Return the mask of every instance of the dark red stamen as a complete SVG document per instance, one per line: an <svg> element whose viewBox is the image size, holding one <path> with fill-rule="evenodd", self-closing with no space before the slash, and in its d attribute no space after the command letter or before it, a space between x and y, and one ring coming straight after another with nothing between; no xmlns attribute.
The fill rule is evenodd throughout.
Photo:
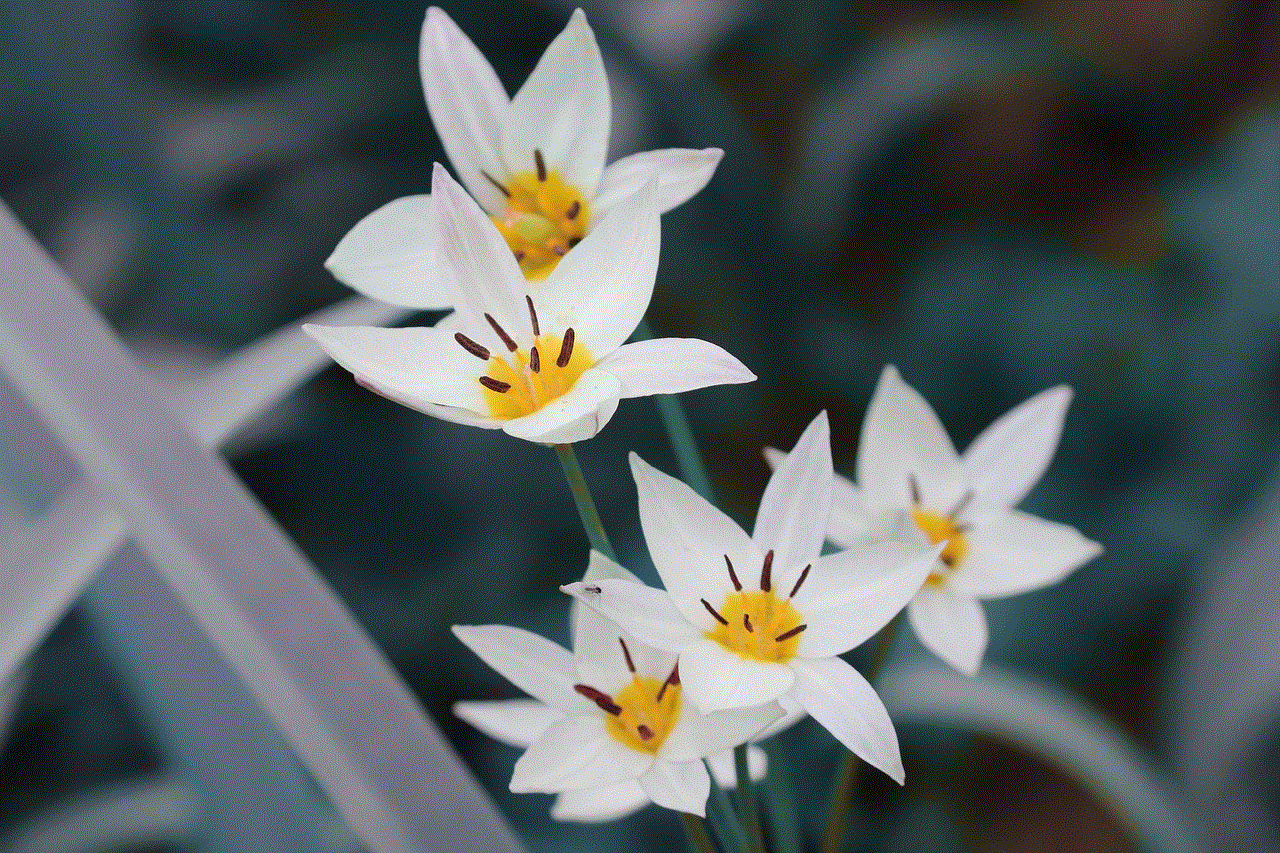
<svg viewBox="0 0 1280 853"><path fill-rule="evenodd" d="M574 684L575 691L592 701L605 712L616 716L620 714L622 709L609 695L595 688L585 684Z"/></svg>
<svg viewBox="0 0 1280 853"><path fill-rule="evenodd" d="M526 302L531 320L532 329L535 337L541 335L538 319L531 297L526 294Z"/></svg>
<svg viewBox="0 0 1280 853"><path fill-rule="evenodd" d="M724 557L730 578L736 591L742 591L742 586L728 555L726 554Z"/></svg>
<svg viewBox="0 0 1280 853"><path fill-rule="evenodd" d="M509 351L514 352L518 349L517 345L514 341L489 313L483 315L492 328L502 341Z"/></svg>
<svg viewBox="0 0 1280 853"><path fill-rule="evenodd" d="M754 630L753 626L747 613L743 613L743 625L745 629L749 632L753 632Z"/></svg>
<svg viewBox="0 0 1280 853"><path fill-rule="evenodd" d="M914 474L908 474L910 492L913 504L918 506L921 502L921 493L918 482Z"/></svg>
<svg viewBox="0 0 1280 853"><path fill-rule="evenodd" d="M645 741L652 739L654 735L650 727L644 724L639 724L637 727L637 732L640 738Z"/></svg>
<svg viewBox="0 0 1280 853"><path fill-rule="evenodd" d="M656 701L661 702L668 686L681 684L678 671L678 661L671 672L660 688L656 696Z"/></svg>
<svg viewBox="0 0 1280 853"><path fill-rule="evenodd" d="M730 623L721 615L704 599L699 600L706 609L717 621L726 626Z"/></svg>
<svg viewBox="0 0 1280 853"><path fill-rule="evenodd" d="M571 205L566 212L565 217L570 220L575 220L581 211L581 203L576 199Z"/></svg>
<svg viewBox="0 0 1280 853"><path fill-rule="evenodd" d="M774 554L772 549L766 553L762 567L760 581L760 590L764 592L771 592L771 571Z"/></svg>
<svg viewBox="0 0 1280 853"><path fill-rule="evenodd" d="M483 360L488 360L491 356L488 349L460 332L456 332L454 338L466 351Z"/></svg>
<svg viewBox="0 0 1280 853"><path fill-rule="evenodd" d="M634 674L636 669L628 648L623 638L618 636L618 640L621 647L628 670Z"/></svg>
<svg viewBox="0 0 1280 853"><path fill-rule="evenodd" d="M542 153L539 149L534 149L533 153L537 175L537 178L541 183L547 179L547 172Z"/></svg>
<svg viewBox="0 0 1280 853"><path fill-rule="evenodd" d="M530 368L535 373L539 373L541 365L540 362L540 355L536 345L530 348Z"/></svg>
<svg viewBox="0 0 1280 853"><path fill-rule="evenodd" d="M480 384L492 391L499 393L505 393L511 389L510 383L504 382L485 375L479 378Z"/></svg>
<svg viewBox="0 0 1280 853"><path fill-rule="evenodd" d="M575 334L573 328L567 328L563 337L561 350L556 361L557 366L563 368L567 366L572 355L575 338Z"/></svg>
<svg viewBox="0 0 1280 853"><path fill-rule="evenodd" d="M556 256L562 257L567 254L568 248L565 246L557 244L550 247L550 249Z"/></svg>
<svg viewBox="0 0 1280 853"><path fill-rule="evenodd" d="M485 178L506 197L511 198L511 191L485 171L481 169L481 175Z"/></svg>
<svg viewBox="0 0 1280 853"><path fill-rule="evenodd" d="M782 642L796 636L802 632L807 628L807 624L802 624L793 628L774 638L776 642Z"/></svg>
<svg viewBox="0 0 1280 853"><path fill-rule="evenodd" d="M788 595L788 599L793 598L800 588L806 579L811 568L811 564L805 567Z"/></svg>
<svg viewBox="0 0 1280 853"><path fill-rule="evenodd" d="M973 489L968 489L948 514L948 518L954 521L957 517L967 506L974 497Z"/></svg>

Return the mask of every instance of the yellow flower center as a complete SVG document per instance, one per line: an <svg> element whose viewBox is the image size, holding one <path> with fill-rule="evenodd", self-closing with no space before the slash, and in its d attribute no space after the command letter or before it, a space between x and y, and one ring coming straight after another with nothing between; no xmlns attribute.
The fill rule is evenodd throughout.
<svg viewBox="0 0 1280 853"><path fill-rule="evenodd" d="M526 279L536 281L545 279L563 256L585 236L590 216L586 200L576 188L566 183L558 173L545 167L540 151L534 150L536 171L516 174L503 183L485 175L506 197L505 215L493 219L518 261Z"/></svg>
<svg viewBox="0 0 1280 853"><path fill-rule="evenodd" d="M587 347L574 343L571 330L562 338L549 334L539 335L530 349L518 348L504 355L495 353L489 357L486 376L481 379L484 397L492 417L501 421L529 415L568 392L583 373L595 363Z"/></svg>
<svg viewBox="0 0 1280 853"><path fill-rule="evenodd" d="M911 517L915 524L928 538L932 544L947 543L938 557L945 567L945 573L933 572L926 580L926 585L939 586L944 582L946 577L966 555L968 546L963 534L962 526L951 515L943 515L917 507L911 511Z"/></svg>
<svg viewBox="0 0 1280 853"><path fill-rule="evenodd" d="M801 616L791 603L792 598L800 588L808 574L810 567L805 568L785 599L780 597L772 590L771 570L773 551L768 551L761 572L759 591L744 591L727 554L725 560L735 591L727 593L719 611L703 598L701 603L719 624L703 636L718 643L724 648L745 658L764 662L785 663L796 655L802 633L807 626L801 622Z"/></svg>
<svg viewBox="0 0 1280 853"><path fill-rule="evenodd" d="M681 685L648 677L635 676L613 699L619 711L605 718L606 731L617 741L635 750L655 754L673 729L681 712Z"/></svg>

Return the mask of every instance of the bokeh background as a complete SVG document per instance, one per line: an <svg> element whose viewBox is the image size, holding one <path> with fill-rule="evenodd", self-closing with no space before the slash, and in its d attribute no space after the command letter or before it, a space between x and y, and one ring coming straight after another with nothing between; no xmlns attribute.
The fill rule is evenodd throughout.
<svg viewBox="0 0 1280 853"><path fill-rule="evenodd" d="M1068 686L1150 750L1211 850L1276 849L1280 819L1280 509L1280 4L1273 2L809 2L605 0L583 3L604 53L614 99L611 158L647 148L721 146L728 153L707 190L663 219L663 254L650 321L657 333L706 337L738 355L761 377L754 385L696 391L684 398L724 507L750 520L767 476L761 446L789 447L818 409L831 413L837 469L850 472L863 410L883 364L892 363L932 402L960 448L1000 413L1047 386L1068 382L1077 392L1055 462L1023 507L1078 528L1108 550L1058 587L989 605L992 663ZM428 190L431 163L445 157L422 103L416 59L423 4L336 2L79 2L0 4L0 195L86 292L154 375L167 384L348 293L321 265L339 238L362 216L390 199ZM441 423L358 389L345 372L332 368L260 419L227 450L238 472L358 616L535 851L657 849L679 842L677 823L656 809L605 827L561 827L546 818L550 798L505 793L516 751L493 743L451 718L452 701L515 695L447 632L451 623L513 623L567 642L567 603L555 587L582 574L588 549L553 454L502 435ZM190 788L183 743L191 727L130 632L94 594L55 628L0 704L0 841L17 851L37 822L148 780ZM1124 825L1068 775L995 739L942 727L902 726L908 787L865 775L852 850L1133 850ZM676 469L651 401L632 400L579 455L625 563L650 578L625 453ZM444 2L513 93L574 8L572 2ZM0 525L17 526L54 499L59 450L5 383L0 398ZM802 826L816 840L838 752L816 727L798 726L775 752L797 782ZM217 835L172 797L173 825L103 850L219 850ZM336 850L352 844L318 795L305 808ZM904 631L894 659L924 654Z"/></svg>

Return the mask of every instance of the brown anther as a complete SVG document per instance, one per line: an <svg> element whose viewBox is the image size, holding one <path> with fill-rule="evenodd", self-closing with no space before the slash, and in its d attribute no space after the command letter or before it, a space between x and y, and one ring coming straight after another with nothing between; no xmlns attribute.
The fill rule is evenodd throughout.
<svg viewBox="0 0 1280 853"><path fill-rule="evenodd" d="M968 489L951 510L948 514L948 518L954 521L957 517L968 505L974 497L974 493L972 489Z"/></svg>
<svg viewBox="0 0 1280 853"><path fill-rule="evenodd" d="M526 254L524 250L517 250L513 253L518 263L522 262L525 258Z"/></svg>
<svg viewBox="0 0 1280 853"><path fill-rule="evenodd" d="M575 338L575 334L573 328L567 328L563 337L561 349L558 357L556 361L557 366L563 368L567 366L571 358L573 350Z"/></svg>
<svg viewBox="0 0 1280 853"><path fill-rule="evenodd" d="M665 681L664 681L656 695L656 701L661 702L668 687L674 685L679 685L680 681L678 669L678 661Z"/></svg>
<svg viewBox="0 0 1280 853"><path fill-rule="evenodd" d="M526 303L530 317L533 332L535 337L541 335L538 318L531 298L532 297L526 294Z"/></svg>
<svg viewBox="0 0 1280 853"><path fill-rule="evenodd" d="M914 474L908 474L908 483L913 504L919 506L921 502L921 494L918 482Z"/></svg>
<svg viewBox="0 0 1280 853"><path fill-rule="evenodd" d="M511 389L510 383L504 382L485 375L479 378L480 384L492 391L499 393L505 393Z"/></svg>
<svg viewBox="0 0 1280 853"><path fill-rule="evenodd" d="M550 251L559 257L563 257L568 251L568 247L560 244L556 244L550 247Z"/></svg>
<svg viewBox="0 0 1280 853"><path fill-rule="evenodd" d="M507 198L511 198L511 193L509 189L484 170L481 171L482 176L486 179Z"/></svg>
<svg viewBox="0 0 1280 853"><path fill-rule="evenodd" d="M774 638L774 642L782 642L796 636L802 632L807 628L807 624L801 624L793 628Z"/></svg>
<svg viewBox="0 0 1280 853"><path fill-rule="evenodd" d="M748 614L744 612L743 617L743 626L746 631L753 633L754 629Z"/></svg>
<svg viewBox="0 0 1280 853"><path fill-rule="evenodd" d="M622 709L609 695L598 689L585 684L576 684L573 689L594 703L606 713L616 716L620 714Z"/></svg>
<svg viewBox="0 0 1280 853"><path fill-rule="evenodd" d="M700 601L704 607L717 621L726 626L730 623L720 614L715 609L706 599L700 599Z"/></svg>
<svg viewBox="0 0 1280 853"><path fill-rule="evenodd" d="M736 591L742 591L742 586L728 555L726 554L724 557L730 578Z"/></svg>
<svg viewBox="0 0 1280 853"><path fill-rule="evenodd" d="M509 351L514 352L519 348L515 342L489 313L483 315L494 331L497 334Z"/></svg>
<svg viewBox="0 0 1280 853"><path fill-rule="evenodd" d="M788 599L793 598L800 588L806 579L812 566L810 564L805 567L788 595Z"/></svg>
<svg viewBox="0 0 1280 853"><path fill-rule="evenodd" d="M537 178L541 183L547 179L547 172L542 153L539 149L534 149L533 153L537 176Z"/></svg>
<svg viewBox="0 0 1280 853"><path fill-rule="evenodd" d="M628 670L634 674L636 669L629 651L624 639L619 635L618 640L621 647Z"/></svg>
<svg viewBox="0 0 1280 853"><path fill-rule="evenodd" d="M531 369L534 373L539 373L541 367L539 351L536 346L531 347L529 356L530 358L529 364Z"/></svg>
<svg viewBox="0 0 1280 853"><path fill-rule="evenodd" d="M467 352L481 359L486 361L490 358L491 354L487 348L468 337L460 332L456 332L454 338Z"/></svg>
<svg viewBox="0 0 1280 853"><path fill-rule="evenodd" d="M771 570L774 557L774 552L771 548L765 555L762 567L760 581L760 590L764 592L771 592Z"/></svg>
<svg viewBox="0 0 1280 853"><path fill-rule="evenodd" d="M566 219L575 220L581 211L581 201L575 200L566 211L565 216Z"/></svg>
<svg viewBox="0 0 1280 853"><path fill-rule="evenodd" d="M648 726L642 723L637 726L637 733L641 739L641 740L646 741L653 738L654 736L652 729Z"/></svg>

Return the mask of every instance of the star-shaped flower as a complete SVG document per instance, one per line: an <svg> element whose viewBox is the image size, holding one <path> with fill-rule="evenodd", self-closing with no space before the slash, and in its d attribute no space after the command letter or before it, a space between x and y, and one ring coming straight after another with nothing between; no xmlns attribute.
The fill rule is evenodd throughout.
<svg viewBox="0 0 1280 853"><path fill-rule="evenodd" d="M575 11L565 29L550 45L516 96L510 100L490 64L443 10L428 9L420 40L420 68L428 109L444 147L462 182L497 224L528 279L544 280L556 263L620 203L654 182L654 203L660 213L682 203L706 185L724 152L719 149L664 149L630 155L604 168L611 121L610 93L600 52L582 11ZM394 200L365 217L341 240L326 265L337 278L370 297L413 308L445 308L454 306L435 274L440 240L431 213L431 195L414 195Z"/></svg>
<svg viewBox="0 0 1280 853"><path fill-rule="evenodd" d="M1072 391L1058 385L1033 397L996 420L959 456L932 408L891 366L885 368L866 414L857 459L857 485L838 476L827 538L843 548L888 540L945 544L931 572L908 606L909 621L923 644L955 668L971 675L977 672L987 644L987 624L979 600L1004 597L1054 584L1103 550L1069 526L1046 521L1013 509L1041 477L1056 449Z"/></svg>
<svg viewBox="0 0 1280 853"><path fill-rule="evenodd" d="M675 656L643 645L597 614L585 610L575 613L573 653L528 631L500 626L454 626L454 633L488 664L534 698L489 702L459 702L454 710L462 718L502 741L529 748L514 767L511 791L558 793L552 815L562 820L599 821L620 817L652 801L668 808L703 815L711 781L701 759L719 754L746 741L783 714L776 704L704 715L686 704ZM584 582L593 583L605 577L637 580L626 570L594 551ZM763 754L753 749L756 768L763 771Z"/></svg>
<svg viewBox="0 0 1280 853"><path fill-rule="evenodd" d="M639 192L624 202L551 272L536 294L530 294L516 261L497 230L461 187L437 163L433 177L434 207L440 241L439 276L456 311L432 328L304 327L334 359L351 371L362 384L395 401L443 419L486 428L500 428L513 436L543 443L569 443L594 436L612 416L621 398L686 391L711 385L751 381L755 375L719 346L696 339L664 338L624 344L642 318L653 290L660 244L658 216L649 191Z"/></svg>
<svg viewBox="0 0 1280 853"><path fill-rule="evenodd" d="M666 592L617 579L573 584L563 588L644 642L679 655L681 676L687 698L703 712L770 703L785 697L802 707L849 749L899 782L904 778L896 735L886 709L867 680L838 656L865 641L887 623L917 591L936 559L937 547L891 542L820 556L831 500L832 470L827 419L824 412L816 418L766 486L752 536L687 486L630 455L645 538Z"/></svg>

